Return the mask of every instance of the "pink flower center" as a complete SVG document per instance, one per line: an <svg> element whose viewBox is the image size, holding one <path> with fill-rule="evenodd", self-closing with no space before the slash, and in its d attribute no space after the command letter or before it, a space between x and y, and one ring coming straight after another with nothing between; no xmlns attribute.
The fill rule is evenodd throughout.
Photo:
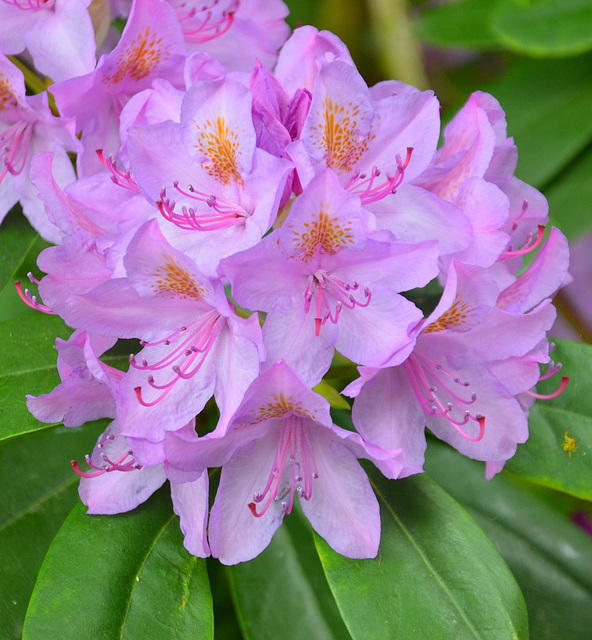
<svg viewBox="0 0 592 640"><path fill-rule="evenodd" d="M224 319L214 310L203 314L200 318L189 325L180 329L162 340L150 343L146 342L141 343L145 350L160 346L170 347L168 353L157 361L150 363L145 356L139 364L134 355L130 356L130 365L134 368L151 372L147 377L147 384L160 392L155 399L148 401L143 398L142 387L136 387L135 392L139 402L146 407L154 406L164 398L173 388L180 379L186 380L191 378L199 372L225 323ZM156 382L154 375L159 373L166 370L168 380Z"/></svg>
<svg viewBox="0 0 592 640"><path fill-rule="evenodd" d="M402 365L414 392L425 414L431 417L444 417L466 439L473 442L478 442L483 438L485 429L485 418L477 413L473 413L468 407L474 404L477 400L477 394L472 392L468 398L461 395L461 390L468 390L471 381L464 381L448 372L441 364L437 364L425 355L417 353L408 358ZM472 437L461 428L470 421L478 423L479 429L478 435Z"/></svg>
<svg viewBox="0 0 592 640"><path fill-rule="evenodd" d="M335 324L338 320L343 307L353 310L356 306L367 307L371 302L371 291L366 287L361 291L360 286L356 281L349 283L343 281L325 270L320 269L310 276L304 294L305 313L308 313L312 305L313 299L316 295L316 313L315 320L317 337L320 333L320 328L329 320Z"/></svg>
<svg viewBox="0 0 592 640"><path fill-rule="evenodd" d="M295 493L305 500L311 500L313 488L313 480L318 478L318 471L308 431L308 427L304 418L291 413L284 418L281 424L278 447L266 485L263 491L253 496L253 502L247 504L254 517L262 517L273 503L281 502L282 509L286 515L292 511ZM265 501L261 511L257 511L257 505Z"/></svg>

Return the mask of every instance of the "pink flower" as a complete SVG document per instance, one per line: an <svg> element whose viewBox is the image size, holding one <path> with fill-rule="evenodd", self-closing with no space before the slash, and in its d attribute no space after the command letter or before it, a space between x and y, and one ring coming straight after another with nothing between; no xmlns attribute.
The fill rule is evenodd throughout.
<svg viewBox="0 0 592 640"><path fill-rule="evenodd" d="M375 461L395 458L399 451L383 451L364 442L360 436L332 424L328 403L308 388L301 379L283 362L278 362L250 386L227 431L221 438L213 434L198 439L171 434L165 443L166 458L173 467L196 472L208 466L222 466L221 480L210 518L209 539L213 555L226 564L234 564L255 557L267 546L286 514L290 513L297 495L304 512L317 532L339 553L354 558L375 557L381 532L378 505L366 475L355 459L362 457Z"/></svg>

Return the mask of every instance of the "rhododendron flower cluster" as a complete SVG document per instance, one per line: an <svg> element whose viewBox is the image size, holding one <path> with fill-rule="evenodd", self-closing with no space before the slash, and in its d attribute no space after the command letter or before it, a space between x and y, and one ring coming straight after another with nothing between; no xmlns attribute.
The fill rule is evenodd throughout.
<svg viewBox="0 0 592 640"><path fill-rule="evenodd" d="M567 240L558 229L548 229L545 197L513 176L518 156L500 105L490 94L475 92L442 132L436 95L393 80L368 87L339 38L305 25L289 36L280 0L185 1L135 0L120 40L89 61L90 19L83 0L0 3L0 16L9 16L14 29L0 29L0 46L9 55L27 46L40 71L53 76L54 115L45 95L25 97L22 76L6 56L0 62L0 119L2 123L2 215L20 198L33 225L53 244L39 255L38 295L18 287L24 301L41 312L57 314L74 330L69 341L57 340L59 385L46 395L28 398L28 408L40 420L75 427L103 417L112 420L91 453L71 465L81 477L80 496L92 514L133 510L168 479L188 551L233 564L260 554L297 500L316 531L339 553L356 559L376 556L380 539L379 505L358 458L368 459L392 481L423 471L427 429L465 455L484 462L491 478L528 438L528 411L537 397L536 382L559 372L546 336L556 317L550 298L569 281ZM344 383L336 390L353 399L353 429L335 425L329 400L336 378ZM107 365L100 358L121 339L137 340L125 372ZM41 54L37 35L43 28L77 35ZM221 468L216 496L209 496L209 471ZM206 425L201 415L216 402L216 425ZM64 65L72 46L80 51L76 65ZM352 375L337 377L332 362ZM77 153L75 175L67 152ZM558 394L568 381L557 381Z"/></svg>

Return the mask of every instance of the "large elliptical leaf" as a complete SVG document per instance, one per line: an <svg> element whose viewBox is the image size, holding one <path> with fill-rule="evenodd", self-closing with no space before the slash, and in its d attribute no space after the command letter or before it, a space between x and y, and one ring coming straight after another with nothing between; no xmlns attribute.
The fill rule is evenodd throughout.
<svg viewBox="0 0 592 640"><path fill-rule="evenodd" d="M21 638L23 624L27 607L37 575L52 539L73 507L79 499L77 493L78 477L73 471L69 463L72 458L82 457L86 452L91 451L99 434L106 426L104 422L97 422L78 429L67 429L63 427L52 427L36 432L0 441L0 455L2 508L0 512L0 565L2 569L2 579L0 583L0 637L7 640Z"/></svg>
<svg viewBox="0 0 592 640"><path fill-rule="evenodd" d="M522 0L504 0L493 23L493 30L503 44L512 50L534 56L572 56L592 50L592 31L590 27L592 20L592 0L540 0L526 3Z"/></svg>
<svg viewBox="0 0 592 640"><path fill-rule="evenodd" d="M530 633L533 640L589 640L592 627L592 539L568 520L565 514L561 513L505 472L490 481L485 480L483 463L467 459L446 445L432 439L428 444L426 468L429 475L436 479L466 508L482 527L509 565L519 584L525 597L529 614Z"/></svg>
<svg viewBox="0 0 592 640"><path fill-rule="evenodd" d="M592 346L558 339L552 358L563 365L562 373L571 376L571 380L561 395L549 401L538 401L531 411L529 419L529 440L524 444L519 446L516 454L507 464L508 470L533 482L562 491L586 500L592 500L592 395L589 390L592 379ZM565 432L569 429L569 436L576 439L577 450L571 453L563 450L562 445L565 441ZM552 393L559 382L553 378L537 387L540 393Z"/></svg>
<svg viewBox="0 0 592 640"><path fill-rule="evenodd" d="M375 473L374 485L381 507L382 531L378 558L371 560L350 560L334 553L322 539L316 538L318 551L337 604L354 640L370 638L404 638L408 640L429 640L469 639L508 640L528 638L527 613L522 595L510 571L482 531L462 508L436 484L424 475L390 482Z"/></svg>
<svg viewBox="0 0 592 640"><path fill-rule="evenodd" d="M291 640L349 640L350 636L344 624L328 586L314 544L310 526L303 516L299 508L295 508L275 534L268 548L255 559L228 568L235 605L245 637L254 640L274 640L281 637L287 637Z"/></svg>
<svg viewBox="0 0 592 640"><path fill-rule="evenodd" d="M24 433L46 428L45 424L38 422L28 411L25 401L25 394L39 395L51 391L59 381L56 365L57 353L54 346L56 336L66 338L70 332L61 319L55 316L48 316L39 312L29 317L11 320L0 323L0 343L8 347L0 350L0 396L3 400L3 419L0 423L0 440Z"/></svg>
<svg viewBox="0 0 592 640"><path fill-rule="evenodd" d="M212 601L205 561L192 556L184 549L178 519L174 514L165 490L161 490L146 503L130 513L117 516L88 516L82 503L75 507L54 540L44 562L28 609L23 636L24 640L44 640L48 638L102 640L149 638L153 640L177 640L213 637Z"/></svg>
<svg viewBox="0 0 592 640"><path fill-rule="evenodd" d="M415 24L415 33L419 39L432 45L481 49L494 48L499 45L499 39L491 27L500 0L461 0L453 3L443 4L421 12Z"/></svg>
<svg viewBox="0 0 592 640"><path fill-rule="evenodd" d="M517 62L501 77L486 87L499 101L506 113L508 124L508 134L514 137L519 151L517 174L519 178L540 189L555 177L587 147L592 140L592 93L589 89L592 78L592 60L590 54L567 60L528 60Z"/></svg>

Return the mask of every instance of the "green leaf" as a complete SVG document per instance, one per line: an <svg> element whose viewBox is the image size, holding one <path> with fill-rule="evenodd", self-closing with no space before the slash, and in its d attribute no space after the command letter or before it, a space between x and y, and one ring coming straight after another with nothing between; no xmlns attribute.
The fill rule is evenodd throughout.
<svg viewBox="0 0 592 640"><path fill-rule="evenodd" d="M69 463L70 459L81 457L92 449L99 434L106 427L105 422L86 425L83 429L67 429L63 427L55 427L0 442L0 454L2 509L0 513L0 564L3 578L0 582L0 637L7 640L21 638L22 627L28 602L40 567L51 540L78 499L77 491L78 477L73 471Z"/></svg>
<svg viewBox="0 0 592 640"><path fill-rule="evenodd" d="M529 614L530 637L534 640L589 640L592 627L592 539L576 527L562 514L514 480L510 474L502 473L489 482L484 479L484 464L467 459L449 447L435 440L428 443L426 469L445 489L465 506L485 531L510 567L520 586L525 597Z"/></svg>
<svg viewBox="0 0 592 640"><path fill-rule="evenodd" d="M0 440L24 433L47 428L45 424L38 422L28 411L25 400L25 394L38 395L50 392L60 381L56 366L57 352L54 345L56 337L67 338L71 332L58 316L50 316L37 312L29 317L0 322L0 343L11 346L0 351L0 395L3 399L3 410L4 418L0 425ZM101 359L113 367L127 368L130 356L122 355L121 349L116 347Z"/></svg>
<svg viewBox="0 0 592 640"><path fill-rule="evenodd" d="M349 560L332 551L324 541L317 537L317 547L331 588L353 639L403 638L409 640L515 639L528 637L526 611L522 595L508 568L481 530L464 510L437 485L424 475L391 482L381 477L374 484L381 508L382 532L378 558L371 560Z"/></svg>
<svg viewBox="0 0 592 640"><path fill-rule="evenodd" d="M246 637L255 640L274 640L281 637L287 637L291 640L346 640L350 638L327 584L314 544L310 528L300 511L295 509L276 533L269 547L255 559L229 568L232 590L239 618Z"/></svg>
<svg viewBox="0 0 592 640"><path fill-rule="evenodd" d="M433 45L482 49L494 48L499 45L499 39L493 31L491 25L500 0L459 0L461 1L441 5L421 13L415 25L415 31L418 38L423 41Z"/></svg>
<svg viewBox="0 0 592 640"><path fill-rule="evenodd" d="M45 559L28 609L23 636L24 640L69 639L106 640L147 638L151 640L172 639L177 640L213 637L212 603L205 561L192 556L184 549L178 520L164 491L160 491L147 502L128 514L117 516L87 516L83 504L75 507L54 540Z"/></svg>
<svg viewBox="0 0 592 640"><path fill-rule="evenodd" d="M0 343L11 346L0 350L0 396L3 400L3 419L0 425L0 440L24 433L46 428L44 424L39 422L29 413L25 403L25 394L37 395L49 392L60 381L56 367L57 353L54 346L56 336L64 338L70 333L60 318L37 313L33 316L7 321L0 323Z"/></svg>
<svg viewBox="0 0 592 640"><path fill-rule="evenodd" d="M29 224L27 220L22 213L20 206L15 206L5 218L0 229L0 240L2 244L2 251L0 255L0 291L8 284L11 284L15 274L27 256L33 249L39 237Z"/></svg>
<svg viewBox="0 0 592 640"><path fill-rule="evenodd" d="M592 173L592 149L588 149L555 181L547 188L545 193L549 202L550 213L555 221L568 238L573 239L579 236L585 231L592 228L592 219L587 203L592 202L592 181L590 177Z"/></svg>
<svg viewBox="0 0 592 640"><path fill-rule="evenodd" d="M521 53L534 56L570 56L580 54L592 49L592 0L538 0L534 1L516 0L503 0L500 10L493 23L493 30L507 47Z"/></svg>
<svg viewBox="0 0 592 640"><path fill-rule="evenodd" d="M592 346L558 340L553 355L554 359L563 364L562 373L573 377L561 395L551 400L539 400L531 411L529 421L530 436L527 442L519 447L517 453L506 465L508 470L533 482L562 491L583 499L592 500L592 395L589 390L592 377ZM558 381L556 376L538 386L538 393L552 393L557 387ZM576 450L570 453L563 450L562 445L565 441L565 432L570 429L568 436L576 439Z"/></svg>
<svg viewBox="0 0 592 640"><path fill-rule="evenodd" d="M568 60L527 61L515 64L503 77L486 87L500 102L506 112L508 125L508 134L515 138L519 154L517 176L540 189L559 173L584 150L592 140L592 90L592 60L590 56L583 56Z"/></svg>
<svg viewBox="0 0 592 640"><path fill-rule="evenodd" d="M30 315L37 313L22 302L19 297L14 286L16 279L28 284L27 272L35 270L36 260L41 250L47 247L48 243L41 238L30 226L27 220L23 215L20 206L16 206L6 217L0 228L0 241L2 248L0 255L0 320L4 321L8 319Z"/></svg>

